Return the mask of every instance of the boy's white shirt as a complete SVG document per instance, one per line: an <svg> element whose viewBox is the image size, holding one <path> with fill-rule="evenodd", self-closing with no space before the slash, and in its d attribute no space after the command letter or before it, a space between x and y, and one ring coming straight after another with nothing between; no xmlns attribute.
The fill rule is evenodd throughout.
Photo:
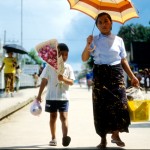
<svg viewBox="0 0 150 150"><path fill-rule="evenodd" d="M69 85L65 84L66 83L61 82L58 80L58 76L55 70L53 69L48 65L47 64L40 76L42 78L44 78L48 80L47 89L46 100L68 100L70 99L69 92ZM74 72L73 71L72 67L68 64L64 63L65 70L63 76L64 76L70 79L75 80Z"/></svg>

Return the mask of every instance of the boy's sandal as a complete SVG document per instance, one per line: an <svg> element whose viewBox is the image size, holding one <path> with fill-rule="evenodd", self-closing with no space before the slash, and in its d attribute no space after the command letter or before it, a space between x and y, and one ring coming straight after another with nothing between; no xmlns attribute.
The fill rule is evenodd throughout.
<svg viewBox="0 0 150 150"><path fill-rule="evenodd" d="M57 146L57 141L58 140L54 139L50 141L49 144L51 146Z"/></svg>
<svg viewBox="0 0 150 150"><path fill-rule="evenodd" d="M71 138L68 136L64 137L62 139L62 145L64 146L68 146L70 144Z"/></svg>
<svg viewBox="0 0 150 150"><path fill-rule="evenodd" d="M112 138L111 143L114 143L121 147L124 147L125 145L125 143L120 140L117 140L113 139Z"/></svg>

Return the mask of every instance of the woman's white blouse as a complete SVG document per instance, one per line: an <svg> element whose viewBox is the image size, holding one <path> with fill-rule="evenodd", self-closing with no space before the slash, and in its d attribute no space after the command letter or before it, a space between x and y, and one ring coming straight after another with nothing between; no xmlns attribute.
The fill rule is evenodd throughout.
<svg viewBox="0 0 150 150"><path fill-rule="evenodd" d="M93 42L91 46L92 49L95 45L96 47L95 49L92 53L91 51L91 56L93 56L94 62L94 64L98 64L100 65L102 64L115 65L120 63L122 58L125 58L127 56L124 44L123 39L115 35L111 34L107 36L100 34L96 36L94 36Z"/></svg>

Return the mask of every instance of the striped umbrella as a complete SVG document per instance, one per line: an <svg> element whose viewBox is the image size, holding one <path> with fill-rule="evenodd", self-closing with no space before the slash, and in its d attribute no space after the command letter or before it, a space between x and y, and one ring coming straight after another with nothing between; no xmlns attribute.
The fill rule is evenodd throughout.
<svg viewBox="0 0 150 150"><path fill-rule="evenodd" d="M131 19L132 18L137 18L139 17L137 12L131 1L132 0L68 0L69 4L70 4L70 8L73 9L78 10L90 16L95 19L99 13L104 12L106 12L111 15L113 21L118 22L122 24L124 24L126 21Z"/></svg>

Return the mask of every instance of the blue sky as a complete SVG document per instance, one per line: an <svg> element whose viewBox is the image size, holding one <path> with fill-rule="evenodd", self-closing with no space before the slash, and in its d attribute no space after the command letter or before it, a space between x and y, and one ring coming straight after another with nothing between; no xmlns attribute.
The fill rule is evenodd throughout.
<svg viewBox="0 0 150 150"><path fill-rule="evenodd" d="M63 42L67 44L70 50L69 55L68 63L70 63L74 70L81 70L82 61L81 60L81 55L83 50L86 43L86 39L89 34L91 34L94 24L94 20L90 17L78 11L74 10L70 10L69 3L65 0L22 0L23 2L23 47L29 51L33 48L38 44L47 40L55 38L60 42ZM4 39L4 31L6 31L6 43L14 42L17 44L21 44L21 0L0 0L0 40L3 41ZM139 18L132 19L128 21L124 25L132 23L136 24L137 23L141 24L145 26L149 26L150 16L149 17L150 11L150 0L132 0L136 8L139 12ZM118 23L113 23L113 28L112 32L116 35L119 29L122 25ZM95 27L94 34L98 34L98 31Z"/></svg>

